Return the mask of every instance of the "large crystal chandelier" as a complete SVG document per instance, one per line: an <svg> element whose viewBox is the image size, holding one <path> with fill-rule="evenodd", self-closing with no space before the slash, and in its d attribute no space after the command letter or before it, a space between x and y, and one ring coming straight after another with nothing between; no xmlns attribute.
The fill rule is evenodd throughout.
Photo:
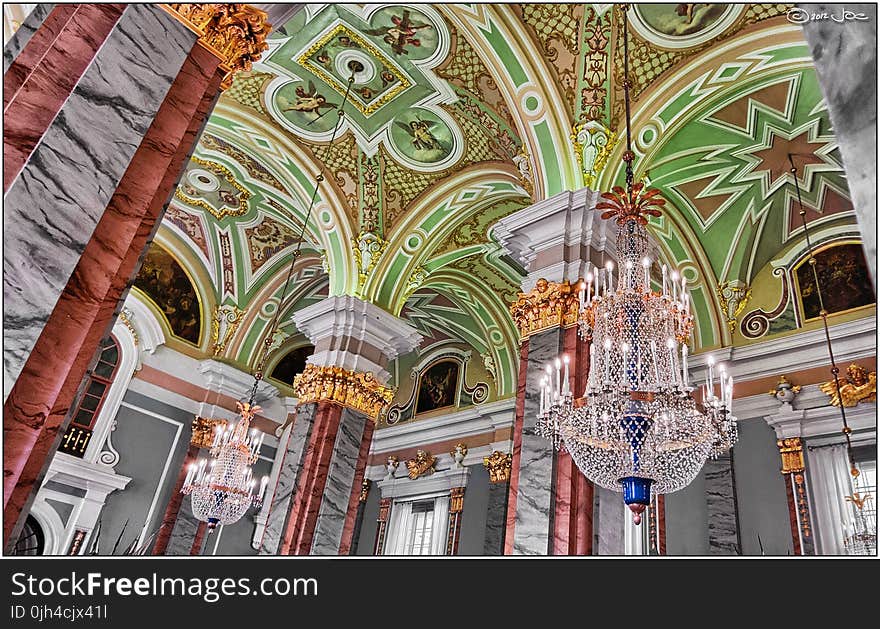
<svg viewBox="0 0 880 629"><path fill-rule="evenodd" d="M269 477L263 476L258 489L252 474L252 466L258 458L265 434L249 427L251 420L260 407L238 402L240 416L235 425L215 426L213 443L210 452L210 463L204 458L190 465L181 492L191 496L193 514L198 519L207 523L209 531L219 525L227 525L237 522L252 505L257 509L261 508Z"/></svg>
<svg viewBox="0 0 880 629"><path fill-rule="evenodd" d="M597 206L604 218L617 220L617 249L620 265L616 278L613 263L589 273L581 286L579 325L581 338L590 344L586 391L576 398L569 384L569 356L561 356L542 379L536 433L551 440L557 449L564 448L588 479L605 488L623 493L637 525L653 494L670 493L688 485L699 472L708 457L714 457L730 448L737 440L736 420L731 413L733 379L709 357L706 382L692 383L688 375L688 343L693 326L686 279L662 265L659 291L653 291L646 216L660 216L660 209L665 203L658 191L633 182L627 40L624 36L624 87L627 126L626 189L616 185Z"/></svg>

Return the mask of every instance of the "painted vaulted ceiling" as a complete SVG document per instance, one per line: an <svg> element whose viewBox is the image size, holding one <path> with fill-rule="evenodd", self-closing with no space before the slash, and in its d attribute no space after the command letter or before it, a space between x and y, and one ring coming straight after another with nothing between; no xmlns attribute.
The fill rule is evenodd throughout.
<svg viewBox="0 0 880 629"><path fill-rule="evenodd" d="M204 318L199 352L211 349L211 310L219 304L241 313L236 330L217 356L244 366L252 364L274 310L282 307L284 339L269 361L273 365L289 350L307 344L286 315L327 295L355 294L409 320L433 345L454 342L472 349L496 369L494 398L514 394L518 339L506 306L514 300L522 272L487 234L496 220L545 197L586 186L603 190L623 180L622 21L609 4L446 4L442 5L306 5L287 23L274 25L268 50L250 72L239 74L217 104L169 206L156 241L176 258L196 286ZM810 221L815 222L822 242L858 236L838 148L801 28L785 20L788 5L644 4L629 13L636 175L662 190L670 210L650 225L666 260L685 270L698 316L697 349L759 339L727 326L716 291L720 282L741 282L753 289L745 312L794 308L794 297L783 277L805 250L787 157L793 154ZM318 171L327 174L304 232L304 251L283 304L278 304L291 253L304 222ZM361 64L346 100L336 142L329 143L346 90L352 59Z"/></svg>

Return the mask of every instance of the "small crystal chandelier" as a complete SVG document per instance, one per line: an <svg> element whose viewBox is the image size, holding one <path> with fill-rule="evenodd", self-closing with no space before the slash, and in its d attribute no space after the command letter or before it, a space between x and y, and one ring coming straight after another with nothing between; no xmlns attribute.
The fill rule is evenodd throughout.
<svg viewBox="0 0 880 629"><path fill-rule="evenodd" d="M685 487L696 477L707 458L716 456L732 447L737 439L736 421L731 412L733 381L722 366L717 369L709 356L706 383L690 383L688 375L688 343L694 323L685 279L663 265L661 291L652 290L646 216L660 216L660 209L665 203L657 189L646 189L642 183L633 183L627 40L624 36L624 86L627 125L626 188L615 186L596 207L605 219L617 219L617 249L621 267L615 279L613 262L588 274L580 290L579 332L582 339L590 343L586 391L576 399L569 385L569 357L564 355L549 367L542 381L536 433L550 440L557 449L565 448L587 478L606 489L622 492L637 525L653 494L669 493Z"/></svg>
<svg viewBox="0 0 880 629"><path fill-rule="evenodd" d="M315 186L291 256L290 265L253 374L254 382L247 403L237 402L240 418L236 424L219 431L215 428L210 465L205 458L189 466L181 492L191 496L193 513L199 520L207 522L209 532L219 524L226 525L238 521L250 507L261 508L265 495L269 477L263 476L258 491L252 475L252 466L258 458L265 434L250 428L251 419L262 409L254 403L269 353L276 340L281 311L305 237L305 231L316 205L320 183L324 181L323 171L319 171L315 176ZM349 60L348 67L351 72L342 101L336 112L338 116L326 148L329 152L339 130L344 116L344 106L347 101L356 75L365 69L358 60Z"/></svg>
<svg viewBox="0 0 880 629"><path fill-rule="evenodd" d="M190 465L181 492L190 495L193 513L197 519L207 522L209 532L219 525L227 525L237 522L251 506L258 510L262 505L269 477L263 476L258 491L252 473L252 465L257 461L265 434L249 427L255 413L261 410L259 406L238 402L240 417L236 423L221 429L215 425L213 442L210 452L210 463L204 458Z"/></svg>
<svg viewBox="0 0 880 629"><path fill-rule="evenodd" d="M844 541L844 547L848 555L875 555L877 550L876 525L876 517L868 517L865 512L870 511L869 502L872 496L867 486L861 487L860 475L853 478L855 487L852 494L845 496L845 501L851 503L853 507L852 513L853 517L850 524L844 523L846 534Z"/></svg>

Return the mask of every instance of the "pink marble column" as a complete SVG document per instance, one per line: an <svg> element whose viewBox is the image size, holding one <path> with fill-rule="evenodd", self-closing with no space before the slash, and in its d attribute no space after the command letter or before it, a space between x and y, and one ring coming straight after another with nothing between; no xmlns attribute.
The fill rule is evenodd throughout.
<svg viewBox="0 0 880 629"><path fill-rule="evenodd" d="M191 444L187 452L183 463L178 474L170 499L163 516L162 523L158 532L152 552L153 555L164 555L185 496L181 492L189 466L196 461L199 451L199 446Z"/></svg>
<svg viewBox="0 0 880 629"><path fill-rule="evenodd" d="M72 4L55 6L39 29L12 63L4 76L4 193L19 173L41 137L58 113L68 96L125 9L125 4Z"/></svg>
<svg viewBox="0 0 880 629"><path fill-rule="evenodd" d="M220 60L193 41L192 48L167 92L153 120L117 186L56 305L35 344L4 404L4 540L7 545L20 527L68 420L68 411L94 359L99 342L111 329L129 282L138 269L141 254L150 241L197 136L217 97L223 74L219 67ZM64 73L65 67L40 68L46 73ZM25 95L26 80L19 92ZM7 109L6 123L11 119Z"/></svg>
<svg viewBox="0 0 880 629"><path fill-rule="evenodd" d="M352 547L362 488L370 447L375 426L374 422L368 420L365 426L357 461L354 478L339 550L339 555L350 555Z"/></svg>
<svg viewBox="0 0 880 629"><path fill-rule="evenodd" d="M297 483L296 491L286 529L283 535L280 551L282 555L309 555L320 506L321 500L327 480L329 466L342 414L342 407L322 400L318 404L310 440L303 465L303 469Z"/></svg>
<svg viewBox="0 0 880 629"><path fill-rule="evenodd" d="M516 509L520 462L522 443L522 436L527 372L528 366L528 339L524 339L521 343L517 393L515 408L515 420L513 436L511 471L508 493L507 512L504 547L504 554L509 555L513 554L514 535L516 520Z"/></svg>

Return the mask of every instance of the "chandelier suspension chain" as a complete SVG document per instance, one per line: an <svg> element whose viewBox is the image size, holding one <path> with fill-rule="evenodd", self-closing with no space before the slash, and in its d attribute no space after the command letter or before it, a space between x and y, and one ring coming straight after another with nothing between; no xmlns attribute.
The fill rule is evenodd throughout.
<svg viewBox="0 0 880 629"><path fill-rule="evenodd" d="M634 154L632 150L631 125L631 112L629 66L628 43L628 4L622 4L621 9L623 16L624 69L624 82L623 80L626 123L626 151L623 157L626 164L626 174L627 192L631 194L634 178L632 163L634 160Z"/></svg>
<svg viewBox="0 0 880 629"><path fill-rule="evenodd" d="M831 371L835 385L843 426L843 433L845 437L847 446L847 453L851 468L850 472L853 477L857 477L859 473L855 465L854 457L850 435L852 431L848 424L842 398L839 377L839 370L835 361L827 319L828 314L825 307L816 267L817 264L805 216L806 212L803 206L801 192L798 177L798 171L795 165L792 154L787 154L791 166L790 171L793 176L799 208L799 212L804 230L805 239L809 255L808 262L811 268L820 309L820 316L822 320L824 333L831 366Z"/></svg>
<svg viewBox="0 0 880 629"><path fill-rule="evenodd" d="M323 160L319 162L319 170L315 178L315 184L304 221L298 234L297 241L282 289L278 305L272 318L260 357L255 367L254 376L255 380L250 394L249 403L253 405L259 383L263 376L262 371L265 365L277 326L283 303L292 276L296 261L301 254L301 249L304 239L304 234L314 208L320 186L325 178L320 169L320 164L324 164ZM344 106L347 100L357 72L364 69L358 61L351 61L348 66L351 71L343 98L338 111L338 116L329 141L325 148L324 158L326 158L332 146L344 115Z"/></svg>

